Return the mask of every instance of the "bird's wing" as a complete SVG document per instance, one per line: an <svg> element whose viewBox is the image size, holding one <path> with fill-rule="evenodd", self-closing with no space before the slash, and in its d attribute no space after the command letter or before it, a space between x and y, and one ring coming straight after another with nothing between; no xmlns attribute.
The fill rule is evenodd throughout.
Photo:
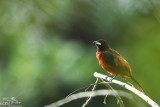
<svg viewBox="0 0 160 107"><path fill-rule="evenodd" d="M103 53L103 59L106 64L112 66L112 67L116 67L117 66L116 61L117 63L115 56L117 55L114 55L114 54L107 51L106 51L104 52Z"/></svg>
<svg viewBox="0 0 160 107"><path fill-rule="evenodd" d="M127 72L127 74L131 72L130 66L129 65L127 61L121 56L120 56L118 52L113 50L109 50L111 51L107 51L103 52L103 59L106 63L107 64L117 69L118 71Z"/></svg>

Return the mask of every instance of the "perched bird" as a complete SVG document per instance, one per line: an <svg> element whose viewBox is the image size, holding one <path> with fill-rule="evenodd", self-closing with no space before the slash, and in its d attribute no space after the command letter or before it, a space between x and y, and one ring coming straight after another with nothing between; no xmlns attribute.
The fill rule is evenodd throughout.
<svg viewBox="0 0 160 107"><path fill-rule="evenodd" d="M115 75L119 75L123 77L124 78L131 78L137 85L141 90L142 91L144 92L142 88L138 82L136 81L132 75L132 71L130 66L126 60L116 51L110 48L108 44L103 40L99 40L92 42L96 45L97 49L96 56L99 62L99 63L103 69L109 73L109 74L117 76Z"/></svg>

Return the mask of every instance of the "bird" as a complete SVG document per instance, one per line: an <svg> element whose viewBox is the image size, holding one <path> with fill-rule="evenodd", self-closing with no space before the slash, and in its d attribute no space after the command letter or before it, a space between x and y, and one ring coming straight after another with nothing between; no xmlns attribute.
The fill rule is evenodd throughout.
<svg viewBox="0 0 160 107"><path fill-rule="evenodd" d="M105 40L100 39L96 41L94 41L92 42L96 45L97 49L96 56L99 62L99 63L103 69L109 73L110 75L114 75L115 76L119 75L124 78L128 78L132 79L133 83L134 81L135 83L139 88L142 92L144 92L143 88L141 86L134 77L133 77L131 68L128 62L116 51L110 48L108 44Z"/></svg>

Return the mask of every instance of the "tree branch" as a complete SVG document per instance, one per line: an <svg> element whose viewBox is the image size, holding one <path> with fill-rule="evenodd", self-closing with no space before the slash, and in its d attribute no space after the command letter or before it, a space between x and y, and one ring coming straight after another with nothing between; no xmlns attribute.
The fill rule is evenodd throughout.
<svg viewBox="0 0 160 107"><path fill-rule="evenodd" d="M96 78L100 78L108 81L114 83L123 87L137 95L142 99L147 102L147 103L153 107L160 107L159 105L150 98L147 96L142 92L138 90L134 87L120 81L113 79L112 78L102 74L95 72L94 75Z"/></svg>
<svg viewBox="0 0 160 107"><path fill-rule="evenodd" d="M82 107L84 107L88 104L92 97L92 95L90 95L90 96L83 105ZM97 79L94 86L93 85L92 91L94 91L95 90L99 80L99 78L97 78Z"/></svg>
<svg viewBox="0 0 160 107"><path fill-rule="evenodd" d="M96 90L98 91L94 91L82 92L75 94L72 95L56 102L46 106L44 107L57 107L65 104L66 103L70 102L74 100L82 98L89 97L92 95L92 97L99 96L103 96L110 95L115 96L115 92L112 90ZM115 90L120 96L125 97L131 99L133 99L132 94L119 90Z"/></svg>

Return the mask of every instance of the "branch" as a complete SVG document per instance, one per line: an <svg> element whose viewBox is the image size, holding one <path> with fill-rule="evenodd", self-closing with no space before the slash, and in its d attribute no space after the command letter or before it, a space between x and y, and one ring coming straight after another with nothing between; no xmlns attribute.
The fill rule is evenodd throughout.
<svg viewBox="0 0 160 107"><path fill-rule="evenodd" d="M46 106L44 107L56 107L66 104L64 103L72 102L70 101L74 100L86 97L90 97L92 94L92 97L99 96L103 96L110 95L115 96L115 92L111 90L96 90L98 91L94 91L82 92L75 94L72 95L56 102ZM132 94L119 90L115 90L119 95L127 98L132 99L132 97L133 99Z"/></svg>
<svg viewBox="0 0 160 107"><path fill-rule="evenodd" d="M153 107L160 107L159 105L150 98L140 91L138 90L134 87L120 81L114 79L105 75L95 72L94 75L96 78L100 78L108 81L119 85L123 87L137 95L142 99L147 102L147 103Z"/></svg>
<svg viewBox="0 0 160 107"><path fill-rule="evenodd" d="M105 83L105 82L102 78L101 80L103 83L104 81L104 85L109 89L114 91L116 99L117 99L117 105L119 102L120 106L121 107L125 107L125 106L122 99L121 98L118 94L112 87L109 83ZM105 98L104 101L105 103Z"/></svg>
<svg viewBox="0 0 160 107"><path fill-rule="evenodd" d="M92 95L90 95L90 96L83 105L82 107L84 107L88 104L92 97ZM94 86L93 85L92 91L94 91L95 90L99 80L99 78L97 78L97 79Z"/></svg>

